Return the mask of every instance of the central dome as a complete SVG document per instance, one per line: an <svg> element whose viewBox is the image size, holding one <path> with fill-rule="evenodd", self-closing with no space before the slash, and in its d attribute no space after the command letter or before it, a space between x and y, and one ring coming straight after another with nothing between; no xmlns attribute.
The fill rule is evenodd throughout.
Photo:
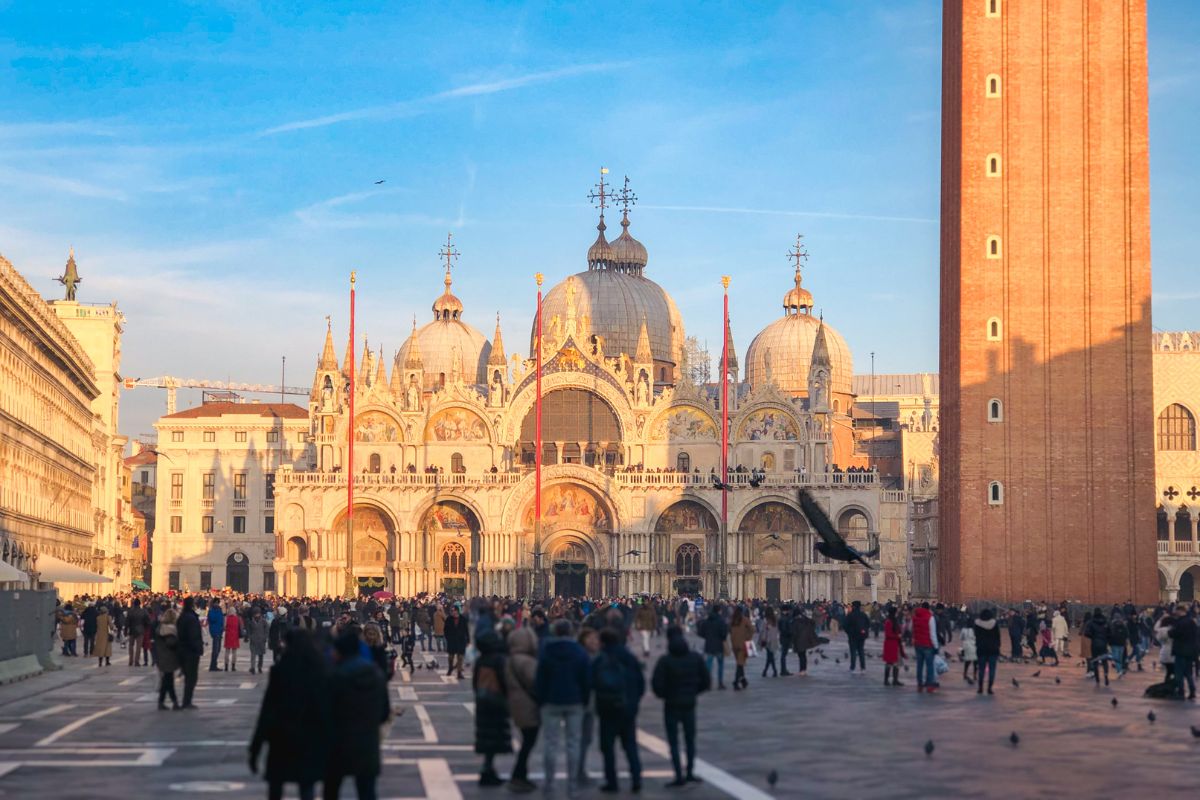
<svg viewBox="0 0 1200 800"><path fill-rule="evenodd" d="M431 390L441 387L457 378L466 384L487 385L487 366L492 346L480 332L462 320L463 304L451 291L451 278L448 265L444 281L445 290L433 303L434 320L419 328L414 324L413 332L400 348L395 360L396 366L405 365L419 366L423 372L424 389Z"/></svg>

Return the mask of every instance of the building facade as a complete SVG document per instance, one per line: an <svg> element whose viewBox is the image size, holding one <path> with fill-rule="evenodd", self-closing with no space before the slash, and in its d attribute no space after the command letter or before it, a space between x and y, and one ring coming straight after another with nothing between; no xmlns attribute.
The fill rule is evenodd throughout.
<svg viewBox="0 0 1200 800"><path fill-rule="evenodd" d="M1200 454L1197 436L1197 419L1200 414L1200 331L1156 333L1154 337L1154 390L1157 511L1156 519L1160 597L1164 600L1193 600L1200 596Z"/></svg>
<svg viewBox="0 0 1200 800"><path fill-rule="evenodd" d="M941 593L947 600L1065 598L1099 602L1152 601L1156 596L1154 546L1140 531L1153 509L1153 440L1150 359L1150 287L1146 12L1144 0L1080 2L967 0L944 3L941 261L941 365L942 399L940 513Z"/></svg>
<svg viewBox="0 0 1200 800"><path fill-rule="evenodd" d="M0 558L25 572L38 572L37 560L46 555L98 573L106 565L104 555L97 550L93 498L98 468L95 458L97 442L92 407L101 394L92 360L57 315L6 259L0 258ZM94 589L92 585L61 584L58 589L65 594Z"/></svg>
<svg viewBox="0 0 1200 800"><path fill-rule="evenodd" d="M132 454L124 459L130 475L130 500L134 513L135 524L139 526L137 533L138 537L134 548L135 554L140 555L142 564L142 573L137 577L149 584L152 579L152 569L153 539L156 521L156 499L157 451L135 439L132 444Z"/></svg>
<svg viewBox="0 0 1200 800"><path fill-rule="evenodd" d="M275 472L282 468L305 468L311 461L308 413L294 404L215 401L162 417L155 424L158 450L155 501L155 529L150 586L155 590L195 591L228 588L241 592L275 591Z"/></svg>
<svg viewBox="0 0 1200 800"><path fill-rule="evenodd" d="M722 516L722 492L713 487L721 456L719 393L680 378L683 322L666 292L645 276L646 249L630 235L627 211L619 239L606 240L603 215L584 270L549 289L543 309L542 436L544 446L540 521L537 512L535 461L538 339L534 331L529 357L505 354L499 323L490 342L466 322L466 310L451 290L449 267L430 322L412 332L388 367L383 353L366 349L350 381L349 351L339 364L330 330L317 363L308 413L314 460L282 468L276 478L277 527L274 564L279 592L287 594L343 594L348 584L409 595L423 591L527 595L539 587L558 595L697 592L714 597L720 584L721 547L725 548L730 594L737 597L891 599L908 594L904 491L884 490L874 472L834 472L840 448L850 451L851 356L839 334L812 314L812 301L797 272L780 317L757 336L748 351L747 381L737 383L737 356L731 358L729 481L727 518ZM798 508L798 490L808 488L854 546L879 550L877 571L829 563L814 552L814 534ZM355 484L353 533L347 531L348 480ZM350 391L357 399L354 430L348 412ZM350 437L355 441L354 464L347 463Z"/></svg>

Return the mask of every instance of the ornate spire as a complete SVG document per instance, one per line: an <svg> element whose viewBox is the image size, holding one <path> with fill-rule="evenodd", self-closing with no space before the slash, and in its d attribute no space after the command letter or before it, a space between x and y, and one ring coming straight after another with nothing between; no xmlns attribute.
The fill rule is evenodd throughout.
<svg viewBox="0 0 1200 800"><path fill-rule="evenodd" d="M398 350L393 360L392 370L389 387L391 392L394 397L399 398L403 392L402 370Z"/></svg>
<svg viewBox="0 0 1200 800"><path fill-rule="evenodd" d="M826 333L824 327L822 318L819 323L817 334L815 338L813 351L810 363L810 369L820 366L828 368L832 367L829 351Z"/></svg>
<svg viewBox="0 0 1200 800"><path fill-rule="evenodd" d="M331 325L331 317L326 315L327 329L323 350L319 362L319 370L337 371L338 365L334 349Z"/></svg>
<svg viewBox="0 0 1200 800"><path fill-rule="evenodd" d="M797 234L796 243L793 249L788 251L788 257L795 262L794 287L785 294L783 305L786 315L800 313L810 314L813 307L812 293L802 287L802 262L807 260L809 256L802 243L803 235Z"/></svg>
<svg viewBox="0 0 1200 800"><path fill-rule="evenodd" d="M621 225L623 230L619 237L611 243L613 266L616 270L640 276L648 261L648 256L645 246L629 234L629 210L637 201L636 194L629 189L630 180L625 175L623 188L617 196L623 209Z"/></svg>
<svg viewBox="0 0 1200 800"><path fill-rule="evenodd" d="M649 363L653 361L653 357L650 345L646 318L643 316L636 350L635 359L636 363Z"/></svg>
<svg viewBox="0 0 1200 800"><path fill-rule="evenodd" d="M497 311L496 318L496 326L490 354L488 361L488 366L495 366L504 367L506 364L506 360L502 338L500 322L500 315Z"/></svg>
<svg viewBox="0 0 1200 800"><path fill-rule="evenodd" d="M375 385L381 388L386 387L388 384L383 348L381 344L378 358L377 373L375 379Z"/></svg>
<svg viewBox="0 0 1200 800"><path fill-rule="evenodd" d="M444 293L435 300L432 306L435 320L456 320L460 318L463 310L463 306L460 300L451 293L452 278L451 273L453 262L458 259L461 253L453 248L452 233L448 233L446 245L439 251L439 255L445 259Z"/></svg>
<svg viewBox="0 0 1200 800"><path fill-rule="evenodd" d="M737 372L738 367L736 352L730 326L727 320L724 334L725 338L724 345L726 355L725 357L729 371Z"/></svg>
<svg viewBox="0 0 1200 800"><path fill-rule="evenodd" d="M409 339L409 344L404 364L405 369L423 369L422 355L420 351L417 330L416 318L414 314L412 332Z"/></svg>
<svg viewBox="0 0 1200 800"><path fill-rule="evenodd" d="M348 342L346 347L345 356L342 363L342 373L347 376L348 376L351 370L353 361L353 343L352 339L348 337Z"/></svg>
<svg viewBox="0 0 1200 800"><path fill-rule="evenodd" d="M373 354L369 346L367 334L363 333L363 344L361 364L358 373L356 377L359 384L365 384L372 378L373 358Z"/></svg>

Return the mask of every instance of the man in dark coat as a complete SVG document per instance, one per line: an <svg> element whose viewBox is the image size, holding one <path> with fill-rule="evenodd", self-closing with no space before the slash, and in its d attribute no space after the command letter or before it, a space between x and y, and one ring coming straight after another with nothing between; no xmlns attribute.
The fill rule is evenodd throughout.
<svg viewBox="0 0 1200 800"><path fill-rule="evenodd" d="M619 737L629 765L633 792L639 792L641 787L641 765L636 738L637 713L641 698L645 691L645 681L640 663L623 643L624 636L613 627L606 627L600 633L602 649L593 662L591 671L595 708L600 724L600 748L603 756L605 781L602 791L613 792L618 791L615 749L615 741Z"/></svg>
<svg viewBox="0 0 1200 800"><path fill-rule="evenodd" d="M852 611L846 615L844 623L849 646L850 662L849 672L854 672L856 659L860 666L860 671L865 673L865 642L869 634L870 621L868 617L862 610L860 601L856 600L852 602Z"/></svg>
<svg viewBox="0 0 1200 800"><path fill-rule="evenodd" d="M84 656L86 657L91 655L95 645L95 640L97 632L97 626L98 610L93 603L89 602L80 617L84 641Z"/></svg>
<svg viewBox="0 0 1200 800"><path fill-rule="evenodd" d="M512 752L510 718L505 677L506 656L504 642L496 631L482 631L476 638L479 655L475 662L472 680L472 685L475 697L475 752L484 756L479 782L480 786L501 786L504 782L497 773L493 764L495 755Z"/></svg>
<svg viewBox="0 0 1200 800"><path fill-rule="evenodd" d="M710 610L708 617L699 624L697 632L704 640L704 648L706 668L711 671L713 659L717 661L718 677L718 689L726 689L723 682L724 660L724 645L729 633L728 625L721 616L719 607L715 604Z"/></svg>
<svg viewBox="0 0 1200 800"><path fill-rule="evenodd" d="M183 609L177 622L178 648L180 665L184 678L183 709L194 709L193 696L198 679L199 664L203 653L204 646L200 621L195 611L193 597L184 598Z"/></svg>
<svg viewBox="0 0 1200 800"><path fill-rule="evenodd" d="M792 674L787 668L787 654L792 647L793 639L793 608L788 604L782 610L778 622L778 628L780 644L780 676L787 676Z"/></svg>
<svg viewBox="0 0 1200 800"><path fill-rule="evenodd" d="M209 602L207 617L208 630L212 641L212 650L209 671L221 671L218 665L218 656L222 646L225 621L225 616L218 601L214 599Z"/></svg>
<svg viewBox="0 0 1200 800"><path fill-rule="evenodd" d="M672 626L667 632L668 646L666 654L659 658L654 670L651 683L654 694L662 700L664 705L664 722L676 779L667 787L680 787L694 780L696 719L695 714L697 696L711 688L711 676L699 654L690 650L680 628ZM678 737L679 727L683 728L687 762L686 775L681 766Z"/></svg>
<svg viewBox="0 0 1200 800"><path fill-rule="evenodd" d="M1015 610L1010 612L1008 620L1008 632L1011 650L1011 660L1015 661L1020 659L1023 654L1023 636L1025 629L1025 623L1024 618Z"/></svg>
<svg viewBox="0 0 1200 800"><path fill-rule="evenodd" d="M447 675L455 674L456 669L458 679L464 679L463 671L465 654L469 639L469 622L460 612L457 606L452 606L445 622L444 633L449 665Z"/></svg>
<svg viewBox="0 0 1200 800"><path fill-rule="evenodd" d="M381 770L380 739L381 725L389 719L391 712L386 680L372 661L362 658L357 634L350 632L340 636L334 643L336 664L329 681L329 697L331 710L330 743L327 755L324 800L338 800L343 778L353 775L359 800L376 800L376 781Z"/></svg>
<svg viewBox="0 0 1200 800"><path fill-rule="evenodd" d="M133 599L132 607L125 618L125 625L128 638L129 666L138 666L138 656L141 651L141 642L149 623L149 614L142 607L139 599Z"/></svg>
<svg viewBox="0 0 1200 800"><path fill-rule="evenodd" d="M1173 623L1169 631L1174 659L1174 673L1177 685L1177 693L1182 697L1185 679L1189 690L1188 699L1195 699L1196 693L1193 675L1200 650L1200 632L1195 621L1188 612L1188 605L1182 603L1176 606Z"/></svg>

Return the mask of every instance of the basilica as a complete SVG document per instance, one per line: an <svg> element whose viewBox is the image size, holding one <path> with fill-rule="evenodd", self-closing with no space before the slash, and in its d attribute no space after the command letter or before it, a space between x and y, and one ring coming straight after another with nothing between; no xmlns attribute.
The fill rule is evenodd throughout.
<svg viewBox="0 0 1200 800"><path fill-rule="evenodd" d="M350 342L339 364L331 329L317 360L308 407L307 456L275 473L273 584L283 594L341 594L349 584L373 591L525 595L536 589L563 596L694 592L716 596L723 568L733 597L889 599L908 595L905 492L884 487L854 446L852 356L843 338L813 311L813 296L802 284L800 247L790 288L781 286L782 314L756 335L740 368L728 326L729 490L717 488L722 454L720 384L696 382L686 362L684 322L670 294L647 276L648 249L631 234L628 202L620 218L621 234L608 240L602 200L598 236L586 253L586 269L560 280L544 295L540 341L535 323L527 354L506 352L498 318L491 340L469 323L470 315L452 289L453 246L445 247L444 289L432 302L432 319L414 329L392 360L368 348L356 359ZM864 551L877 551L871 570L827 561L814 551L815 533L799 510L798 490L808 488L849 542ZM536 421L538 348L541 352L541 515L537 520ZM347 533L348 481L354 481L353 532ZM355 400L354 426L350 430L350 392Z"/></svg>

